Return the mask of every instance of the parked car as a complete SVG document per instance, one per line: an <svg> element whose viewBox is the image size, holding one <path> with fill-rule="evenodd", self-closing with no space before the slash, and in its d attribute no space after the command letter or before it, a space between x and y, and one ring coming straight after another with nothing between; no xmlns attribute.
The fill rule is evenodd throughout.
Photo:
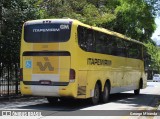
<svg viewBox="0 0 160 119"><path fill-rule="evenodd" d="M153 83L155 81L156 82L160 82L160 74L154 74L153 77Z"/></svg>

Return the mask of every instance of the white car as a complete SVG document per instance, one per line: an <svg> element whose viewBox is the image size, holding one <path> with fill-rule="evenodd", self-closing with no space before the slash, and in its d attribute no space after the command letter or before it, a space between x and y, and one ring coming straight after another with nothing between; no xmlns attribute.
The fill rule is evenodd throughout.
<svg viewBox="0 0 160 119"><path fill-rule="evenodd" d="M160 82L160 74L154 74L153 77L153 83L155 81L156 82Z"/></svg>

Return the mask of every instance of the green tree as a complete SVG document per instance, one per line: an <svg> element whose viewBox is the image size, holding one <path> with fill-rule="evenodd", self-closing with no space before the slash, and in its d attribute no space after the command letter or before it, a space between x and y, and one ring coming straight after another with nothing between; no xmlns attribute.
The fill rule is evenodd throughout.
<svg viewBox="0 0 160 119"><path fill-rule="evenodd" d="M107 12L107 8L102 4L106 4L106 2L101 1L97 3L99 5L95 5L97 1L96 0L91 2L90 2L86 0L77 0L79 1L71 0L46 0L48 1L39 0L37 3L37 4L47 14L46 17L49 18L61 18L66 17L74 19L77 19L81 21L82 22L92 25L96 26L99 25L107 23L107 22L112 20L115 19L115 15L109 12Z"/></svg>
<svg viewBox="0 0 160 119"><path fill-rule="evenodd" d="M147 49L147 50L148 55L149 53L150 59L147 63L147 65L150 65L150 68L153 69L158 70L159 73L160 71L160 48L154 45L156 44L153 42L149 42L145 44L145 45Z"/></svg>
<svg viewBox="0 0 160 119"><path fill-rule="evenodd" d="M106 24L106 27L117 32L119 32L127 36L132 38L143 42L146 42L151 39L150 38L156 27L155 24L154 19L154 15L152 11L154 11L154 7L150 5L150 4L143 0L118 0L117 6L114 11L116 15L116 19Z"/></svg>
<svg viewBox="0 0 160 119"><path fill-rule="evenodd" d="M0 62L0 74L5 66L9 67L13 67L10 65L14 64L19 63L20 41L21 33L22 26L25 21L31 19L35 19L39 18L40 14L38 13L38 9L33 6L35 2L35 0L27 0L29 1L23 0L1 0L0 4L1 10L0 23L0 57L1 55Z"/></svg>

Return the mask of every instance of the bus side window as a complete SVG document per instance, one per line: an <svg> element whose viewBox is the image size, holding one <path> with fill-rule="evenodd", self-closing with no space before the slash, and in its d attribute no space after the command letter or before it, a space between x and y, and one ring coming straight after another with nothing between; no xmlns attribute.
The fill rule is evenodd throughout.
<svg viewBox="0 0 160 119"><path fill-rule="evenodd" d="M138 50L139 54L138 55L138 59L144 60L143 59L143 46L139 44L138 45Z"/></svg>
<svg viewBox="0 0 160 119"><path fill-rule="evenodd" d="M82 49L89 52L95 52L95 42L94 33L92 29L87 28L80 26L78 26L78 32L77 30L78 34L78 43L81 49Z"/></svg>
<svg viewBox="0 0 160 119"><path fill-rule="evenodd" d="M119 38L116 39L117 45L117 55L120 56L125 57L126 56L126 52L125 49L126 51L124 41Z"/></svg>
<svg viewBox="0 0 160 119"><path fill-rule="evenodd" d="M137 44L132 42L128 42L128 57L131 58L139 59L140 58L140 54L141 50L140 52L137 46L139 45Z"/></svg>
<svg viewBox="0 0 160 119"><path fill-rule="evenodd" d="M96 51L97 53L101 53L105 54L106 52L106 47L105 43L107 39L105 38L105 34L97 31L95 34L96 34Z"/></svg>
<svg viewBox="0 0 160 119"><path fill-rule="evenodd" d="M87 51L91 52L95 52L95 42L93 30L89 29L87 29L87 34L85 40L86 38L86 42L87 46L86 47Z"/></svg>
<svg viewBox="0 0 160 119"><path fill-rule="evenodd" d="M112 55L116 56L117 54L117 44L115 40L115 39L112 38L111 43L111 55Z"/></svg>
<svg viewBox="0 0 160 119"><path fill-rule="evenodd" d="M81 48L86 51L87 51L87 45L86 38L87 32L86 28L79 26L78 27L78 43L80 47Z"/></svg>
<svg viewBox="0 0 160 119"><path fill-rule="evenodd" d="M101 38L101 33L99 32L95 32L96 36L95 34L96 38L96 53L101 53L102 42L101 44L102 40L101 42L102 39Z"/></svg>

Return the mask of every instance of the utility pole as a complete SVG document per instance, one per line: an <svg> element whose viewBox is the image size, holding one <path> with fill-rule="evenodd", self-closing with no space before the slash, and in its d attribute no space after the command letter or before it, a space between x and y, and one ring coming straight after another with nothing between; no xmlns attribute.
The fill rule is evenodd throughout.
<svg viewBox="0 0 160 119"><path fill-rule="evenodd" d="M2 66L3 68L2 59L2 46L3 48L2 41L2 31L3 19L2 21L3 13L3 0L1 0L0 3L0 58L1 56L0 61L0 78L2 75Z"/></svg>
<svg viewBox="0 0 160 119"><path fill-rule="evenodd" d="M1 0L0 3L0 37L2 34L2 13L3 1Z"/></svg>

